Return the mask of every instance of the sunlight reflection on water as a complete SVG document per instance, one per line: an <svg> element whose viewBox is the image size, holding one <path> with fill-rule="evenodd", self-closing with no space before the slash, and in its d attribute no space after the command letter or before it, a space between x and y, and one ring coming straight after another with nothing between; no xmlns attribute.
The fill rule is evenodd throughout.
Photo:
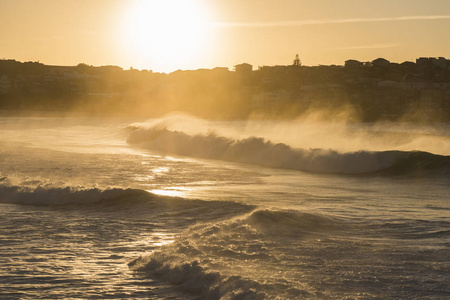
<svg viewBox="0 0 450 300"><path fill-rule="evenodd" d="M169 187L165 189L160 189L148 190L148 192L158 195L165 196L180 197L184 197L186 196L186 192L190 190L189 189L181 187Z"/></svg>

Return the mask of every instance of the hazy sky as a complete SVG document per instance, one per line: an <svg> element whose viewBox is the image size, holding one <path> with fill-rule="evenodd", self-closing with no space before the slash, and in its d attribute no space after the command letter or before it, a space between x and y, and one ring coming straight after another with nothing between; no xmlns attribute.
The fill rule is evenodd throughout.
<svg viewBox="0 0 450 300"><path fill-rule="evenodd" d="M231 67L237 63L247 62L256 66L263 65L290 64L298 52L304 65L333 64L342 64L350 58L366 61L381 57L397 62L414 59L421 56L450 56L450 0L160 0L0 0L0 59L7 58L23 61L37 61L53 65L75 65L82 62L92 65L116 65L126 68L148 69L156 71L169 72L178 69L211 68L217 66Z"/></svg>

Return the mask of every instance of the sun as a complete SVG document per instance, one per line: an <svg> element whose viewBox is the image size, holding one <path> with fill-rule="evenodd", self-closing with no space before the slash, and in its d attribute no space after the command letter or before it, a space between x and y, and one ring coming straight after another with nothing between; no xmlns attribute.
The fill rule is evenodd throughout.
<svg viewBox="0 0 450 300"><path fill-rule="evenodd" d="M196 60L201 59L202 53L207 45L209 28L208 14L205 5L198 1L194 0L139 0L134 2L124 13L124 17L122 26L122 42L128 54L132 57L134 62L138 61L142 64L163 69L174 69L193 64Z"/></svg>

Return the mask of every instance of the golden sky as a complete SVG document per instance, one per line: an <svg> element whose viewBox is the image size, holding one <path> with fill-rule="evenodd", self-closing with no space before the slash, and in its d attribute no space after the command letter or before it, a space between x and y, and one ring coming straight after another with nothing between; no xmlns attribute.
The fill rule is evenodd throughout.
<svg viewBox="0 0 450 300"><path fill-rule="evenodd" d="M75 65L82 63L93 65L117 65L125 68L148 69L157 72L169 72L179 69L213 68L217 66L228 67L244 62L257 66L264 65L290 64L298 52L304 65L335 64L341 65L349 58L367 61L380 57L396 62L411 61L420 56L442 56L450 58L450 0L160 0L0 0L0 59L15 59L21 61L37 61L52 65Z"/></svg>

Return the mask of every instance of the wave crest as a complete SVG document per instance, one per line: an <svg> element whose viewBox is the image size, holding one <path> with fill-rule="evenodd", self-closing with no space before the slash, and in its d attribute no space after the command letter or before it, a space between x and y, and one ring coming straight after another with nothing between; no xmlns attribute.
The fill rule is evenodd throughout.
<svg viewBox="0 0 450 300"><path fill-rule="evenodd" d="M315 214L288 210L267 210L259 210L222 222L196 225L191 227L178 237L174 243L161 248L151 254L132 261L129 265L132 270L169 282L182 290L197 294L207 299L265 299L269 298L294 299L312 296L311 291L307 291L294 278L272 276L279 271L279 257L289 255L291 251L296 251L298 244L305 240L301 237L317 239L321 232L344 227L341 221Z"/></svg>
<svg viewBox="0 0 450 300"><path fill-rule="evenodd" d="M186 257L186 261L174 261L174 256L163 252L155 252L152 255L132 261L129 265L132 270L154 276L169 283L186 292L197 294L207 299L267 299L265 294L257 291L260 287L257 283L250 280L245 280L238 276L224 276L219 273L202 266L197 260L189 261Z"/></svg>
<svg viewBox="0 0 450 300"><path fill-rule="evenodd" d="M6 203L49 206L54 205L81 205L99 203L103 201L107 201L118 200L122 198L133 199L141 198L150 194L142 190L124 189L120 189L118 188L103 190L95 188L91 189L87 189L71 187L56 187L50 188L39 186L35 188L16 186L8 186L0 185L0 201Z"/></svg>
<svg viewBox="0 0 450 300"><path fill-rule="evenodd" d="M141 127L133 127L127 141L130 144L153 150L157 150L174 154L252 164L270 167L289 169L318 173L351 174L376 173L381 174L383 170L385 174L417 174L437 170L446 174L450 173L450 157L417 151L383 151L379 152L365 151L342 153L333 150L317 149L298 149L282 143L274 143L259 137L253 137L237 140L217 135L213 132L191 135L181 131L169 129L159 126L149 128Z"/></svg>

